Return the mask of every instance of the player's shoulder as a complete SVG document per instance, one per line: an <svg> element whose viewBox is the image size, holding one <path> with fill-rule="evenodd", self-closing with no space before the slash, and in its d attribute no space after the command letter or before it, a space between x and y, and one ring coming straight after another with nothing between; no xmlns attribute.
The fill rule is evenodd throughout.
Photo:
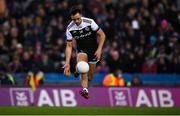
<svg viewBox="0 0 180 116"><path fill-rule="evenodd" d="M67 27L68 30L70 30L75 24L72 20Z"/></svg>
<svg viewBox="0 0 180 116"><path fill-rule="evenodd" d="M90 18L84 17L82 17L82 21L85 23L91 24L94 20Z"/></svg>

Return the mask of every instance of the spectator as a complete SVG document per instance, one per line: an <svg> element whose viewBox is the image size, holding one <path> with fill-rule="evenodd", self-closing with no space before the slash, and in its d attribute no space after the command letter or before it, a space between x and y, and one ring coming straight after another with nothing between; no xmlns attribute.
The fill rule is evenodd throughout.
<svg viewBox="0 0 180 116"><path fill-rule="evenodd" d="M31 58L29 53L28 52L24 52L23 54L22 61L23 68L23 72L27 72L26 73L30 71L34 71L32 69L36 68L34 66L35 63L32 58Z"/></svg>
<svg viewBox="0 0 180 116"><path fill-rule="evenodd" d="M13 55L13 59L12 62L9 63L8 68L8 72L14 73L18 73L23 71L23 66L21 62L20 61L20 57L15 55L14 57Z"/></svg>
<svg viewBox="0 0 180 116"><path fill-rule="evenodd" d="M40 71L36 73L30 72L28 72L25 82L25 85L32 86L33 85L36 87L34 89L40 85L44 84L44 73Z"/></svg>
<svg viewBox="0 0 180 116"><path fill-rule="evenodd" d="M146 62L143 64L142 69L143 73L156 73L157 71L157 66L154 59L150 58L147 58Z"/></svg>
<svg viewBox="0 0 180 116"><path fill-rule="evenodd" d="M120 70L116 70L113 75L112 73L110 74L108 74L104 77L103 82L103 86L117 86L124 87L125 86L125 82L122 76L122 71Z"/></svg>
<svg viewBox="0 0 180 116"><path fill-rule="evenodd" d="M170 72L173 73L180 74L180 61L178 57L174 56L171 61L169 68Z"/></svg>
<svg viewBox="0 0 180 116"><path fill-rule="evenodd" d="M0 85L15 85L16 83L14 79L13 75L9 74L11 73L0 72Z"/></svg>
<svg viewBox="0 0 180 116"><path fill-rule="evenodd" d="M115 70L123 68L122 67L122 63L123 65L122 58L121 60L120 55L118 51L116 50L112 50L112 48L108 55L107 60L106 58L107 62L108 66L109 66L110 72L114 72Z"/></svg>
<svg viewBox="0 0 180 116"><path fill-rule="evenodd" d="M38 64L38 69L44 72L52 72L54 70L54 66L52 60L51 62L51 58L50 60L48 54L44 53L42 56L42 57L41 61L37 62Z"/></svg>
<svg viewBox="0 0 180 116"><path fill-rule="evenodd" d="M131 86L142 86L143 84L139 76L138 75L134 75L131 82Z"/></svg>
<svg viewBox="0 0 180 116"><path fill-rule="evenodd" d="M169 73L168 68L168 61L164 56L160 56L160 57L157 62L157 67L158 73Z"/></svg>
<svg viewBox="0 0 180 116"><path fill-rule="evenodd" d="M8 61L10 56L8 54L8 48L5 43L6 42L4 37L3 33L0 33L0 60L1 58L2 62L7 63Z"/></svg>
<svg viewBox="0 0 180 116"><path fill-rule="evenodd" d="M23 52L23 45L19 43L16 45L16 53L15 54L19 56L21 57L19 58L22 58L24 50Z"/></svg>

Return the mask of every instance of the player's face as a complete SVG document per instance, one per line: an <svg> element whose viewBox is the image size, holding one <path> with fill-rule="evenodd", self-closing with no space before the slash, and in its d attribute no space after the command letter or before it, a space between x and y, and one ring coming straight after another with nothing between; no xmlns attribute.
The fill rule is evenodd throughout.
<svg viewBox="0 0 180 116"><path fill-rule="evenodd" d="M71 19L73 20L76 25L80 25L81 21L81 14L79 13L74 14L76 15L71 15Z"/></svg>

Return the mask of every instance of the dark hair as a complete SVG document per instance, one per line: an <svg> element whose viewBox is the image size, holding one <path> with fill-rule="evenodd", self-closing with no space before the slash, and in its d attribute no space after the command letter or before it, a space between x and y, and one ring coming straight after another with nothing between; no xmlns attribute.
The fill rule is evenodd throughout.
<svg viewBox="0 0 180 116"><path fill-rule="evenodd" d="M70 10L70 14L69 12L70 16L73 15L77 14L75 13L80 13L81 15L81 9L79 7L75 6L73 6Z"/></svg>

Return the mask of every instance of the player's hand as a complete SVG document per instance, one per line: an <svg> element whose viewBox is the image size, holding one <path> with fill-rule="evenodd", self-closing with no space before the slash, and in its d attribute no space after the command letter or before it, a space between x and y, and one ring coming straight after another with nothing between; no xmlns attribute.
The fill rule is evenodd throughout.
<svg viewBox="0 0 180 116"><path fill-rule="evenodd" d="M64 75L66 76L70 76L71 75L70 68L70 64L65 64L63 68L64 68Z"/></svg>
<svg viewBox="0 0 180 116"><path fill-rule="evenodd" d="M94 55L96 56L97 60L100 60L102 52L101 49L97 49Z"/></svg>

